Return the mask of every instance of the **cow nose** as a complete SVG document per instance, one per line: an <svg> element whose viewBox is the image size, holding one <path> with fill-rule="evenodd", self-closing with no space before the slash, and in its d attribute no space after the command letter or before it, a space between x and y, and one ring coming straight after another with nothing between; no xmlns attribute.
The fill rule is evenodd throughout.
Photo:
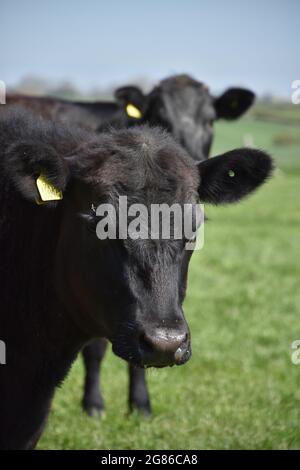
<svg viewBox="0 0 300 470"><path fill-rule="evenodd" d="M191 357L191 352L189 334L186 328L180 331L160 328L152 331L153 332L146 332L140 336L140 351L143 365L148 366L160 367L184 364Z"/></svg>

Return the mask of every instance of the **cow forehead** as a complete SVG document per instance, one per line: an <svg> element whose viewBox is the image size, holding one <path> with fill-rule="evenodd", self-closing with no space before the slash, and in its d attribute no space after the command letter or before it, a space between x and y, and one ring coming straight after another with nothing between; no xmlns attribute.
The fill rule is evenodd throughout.
<svg viewBox="0 0 300 470"><path fill-rule="evenodd" d="M192 86L198 88L205 88L207 89L206 85L196 80L190 76L186 74L181 74L177 75L174 75L165 79L161 81L160 81L159 85L165 90L167 91L171 89L180 88L184 88L188 86Z"/></svg>
<svg viewBox="0 0 300 470"><path fill-rule="evenodd" d="M160 83L158 89L168 114L172 120L183 114L192 116L204 120L213 120L215 117L215 111L213 105L213 99L209 92L208 87L202 83L195 80L188 76L182 75L184 76L176 76L165 80Z"/></svg>
<svg viewBox="0 0 300 470"><path fill-rule="evenodd" d="M180 202L189 199L190 195L197 192L199 180L198 172L194 162L180 146L165 132L158 128L150 128L146 125L141 127L122 131L115 131L108 137L103 136L97 158L93 150L92 156L86 159L86 167L84 173L84 179L91 183L95 192L102 196L114 194L122 194L135 199L150 201L170 202L176 199Z"/></svg>
<svg viewBox="0 0 300 470"><path fill-rule="evenodd" d="M194 202L197 194L198 181L196 169L195 167L192 172L189 167L179 166L175 166L171 169L167 169L159 164L155 165L148 165L144 163L135 165L113 164L113 173L111 167L105 170L105 182L102 177L98 179L93 189L103 198L114 201L121 195L127 196L128 200L128 204L140 203L149 206L152 204L162 204L185 203Z"/></svg>
<svg viewBox="0 0 300 470"><path fill-rule="evenodd" d="M186 75L181 75L177 76L173 76L161 81L158 86L162 93L169 95L179 96L186 92L190 93L194 92L199 96L206 97L210 97L209 89L206 85L201 82L197 81L190 77Z"/></svg>

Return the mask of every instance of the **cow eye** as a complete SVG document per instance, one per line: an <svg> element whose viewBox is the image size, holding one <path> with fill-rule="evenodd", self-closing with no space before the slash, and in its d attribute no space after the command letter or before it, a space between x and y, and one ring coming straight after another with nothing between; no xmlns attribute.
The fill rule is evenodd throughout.
<svg viewBox="0 0 300 470"><path fill-rule="evenodd" d="M87 222L86 227L89 232L96 235L96 229L98 221L96 217L94 217L87 220Z"/></svg>
<svg viewBox="0 0 300 470"><path fill-rule="evenodd" d="M86 229L91 233L96 234L96 227L99 220L99 217L97 217L96 212L96 206L93 204L92 203L89 212L83 215L84 220L85 218L86 224Z"/></svg>

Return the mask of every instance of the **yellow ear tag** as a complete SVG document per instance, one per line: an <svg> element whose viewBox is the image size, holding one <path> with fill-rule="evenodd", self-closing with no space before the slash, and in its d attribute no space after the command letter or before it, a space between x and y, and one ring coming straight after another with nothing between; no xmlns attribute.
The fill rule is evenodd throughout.
<svg viewBox="0 0 300 470"><path fill-rule="evenodd" d="M132 104L130 102L126 107L126 111L128 116L136 119L140 119L142 116L142 114L140 110Z"/></svg>
<svg viewBox="0 0 300 470"><path fill-rule="evenodd" d="M64 199L61 191L56 188L53 184L48 181L45 175L41 174L37 179L36 182L40 197L41 201L37 201L38 204L42 204L44 202L58 200Z"/></svg>

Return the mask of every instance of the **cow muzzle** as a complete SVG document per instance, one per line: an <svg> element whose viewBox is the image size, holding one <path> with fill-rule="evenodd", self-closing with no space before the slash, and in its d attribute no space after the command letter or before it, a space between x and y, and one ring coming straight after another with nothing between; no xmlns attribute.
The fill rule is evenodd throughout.
<svg viewBox="0 0 300 470"><path fill-rule="evenodd" d="M188 361L191 355L190 336L187 327L183 326L180 330L176 329L158 328L142 333L139 338L139 351L142 365L145 367L162 367L183 364Z"/></svg>

